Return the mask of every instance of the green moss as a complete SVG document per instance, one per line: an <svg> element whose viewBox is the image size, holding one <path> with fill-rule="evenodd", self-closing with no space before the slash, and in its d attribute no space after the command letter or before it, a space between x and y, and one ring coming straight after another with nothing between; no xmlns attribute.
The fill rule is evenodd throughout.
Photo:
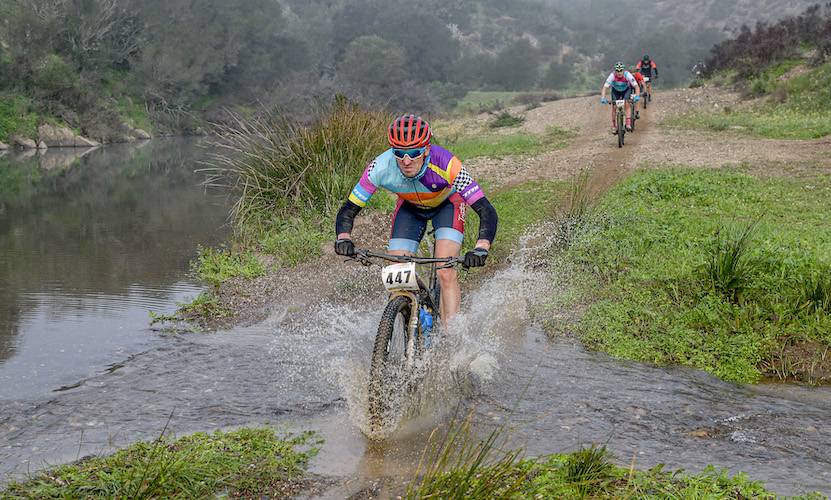
<svg viewBox="0 0 831 500"><path fill-rule="evenodd" d="M26 498L209 498L217 495L238 498L285 497L298 491L309 459L315 454L319 441L310 433L279 438L272 429L256 429L240 429L232 432L198 433L175 440L164 438L151 442L140 442L109 456L94 458L63 466L38 474L23 482L12 482L0 495L3 499Z"/></svg>
<svg viewBox="0 0 831 500"><path fill-rule="evenodd" d="M822 346L831 346L831 316L821 307L806 310L806 297L821 305L825 286L814 278L831 263L831 206L826 202L831 191L831 180L827 177L809 180L757 179L740 173L673 169L636 173L608 193L568 254L587 277L586 296L594 297L578 328L582 339L590 347L619 357L648 362L694 366L731 381L750 382L772 373L774 354L797 342L815 342ZM758 220L748 239L740 262L733 267L723 265L725 247L739 231Z"/></svg>

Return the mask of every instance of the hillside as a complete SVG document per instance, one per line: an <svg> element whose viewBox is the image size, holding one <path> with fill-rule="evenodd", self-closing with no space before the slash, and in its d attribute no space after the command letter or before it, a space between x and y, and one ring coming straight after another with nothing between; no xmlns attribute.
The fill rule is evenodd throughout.
<svg viewBox="0 0 831 500"><path fill-rule="evenodd" d="M0 142L15 132L32 137L41 123L64 125L101 142L131 140L137 127L158 134L195 132L222 117L228 107L249 113L259 105L279 105L305 120L314 103L340 93L362 103L429 113L451 107L470 90L583 90L596 87L602 75L616 59L633 62L647 52L661 65L661 85L672 86L688 82L691 65L705 57L713 45L741 26L801 11L810 1L737 0L718 2L711 0L649 2L645 0L570 2L563 0L465 0L450 3L437 0L316 0L194 1L87 0L81 9L68 0L0 0L0 96L5 101L0 112ZM630 31L624 42L610 26L610 21ZM403 21L416 29L401 29Z"/></svg>

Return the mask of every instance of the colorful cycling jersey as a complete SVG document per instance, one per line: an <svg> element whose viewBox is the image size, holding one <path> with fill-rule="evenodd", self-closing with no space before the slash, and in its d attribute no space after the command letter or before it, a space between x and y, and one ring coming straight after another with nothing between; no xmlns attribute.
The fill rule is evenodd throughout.
<svg viewBox="0 0 831 500"><path fill-rule="evenodd" d="M430 145L430 153L425 159L425 167L415 178L408 178L401 173L391 148L374 159L366 168L362 176L351 192L348 200L360 207L364 207L379 186L395 194L404 201L421 208L431 208L439 206L454 193L458 192L466 203L470 205L484 197L484 193L462 165L460 160L447 150L435 145Z"/></svg>
<svg viewBox="0 0 831 500"><path fill-rule="evenodd" d="M639 72L637 72L633 74L633 76L640 87L642 90L645 83L644 76Z"/></svg>
<svg viewBox="0 0 831 500"><path fill-rule="evenodd" d="M630 72L624 71L622 75L618 76L616 72L612 72L606 80L605 86L614 88L617 92L625 92L630 86L634 88L636 85L636 81Z"/></svg>

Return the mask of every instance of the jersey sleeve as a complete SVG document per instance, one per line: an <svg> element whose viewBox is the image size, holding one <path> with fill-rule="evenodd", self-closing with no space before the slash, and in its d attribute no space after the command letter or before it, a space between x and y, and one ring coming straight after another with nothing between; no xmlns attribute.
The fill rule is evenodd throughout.
<svg viewBox="0 0 831 500"><path fill-rule="evenodd" d="M606 88L611 87L612 83L614 79L614 73L610 73L606 80L605 85Z"/></svg>
<svg viewBox="0 0 831 500"><path fill-rule="evenodd" d="M355 186L349 196L348 200L360 207L364 207L377 189L377 185L373 180L373 171L376 165L377 158L369 163L363 173L359 181Z"/></svg>
<svg viewBox="0 0 831 500"><path fill-rule="evenodd" d="M456 172L452 185L456 192L459 193L466 203L470 205L483 198L484 194L477 182L472 177L458 159L454 157L453 161L458 164L458 169Z"/></svg>
<svg viewBox="0 0 831 500"><path fill-rule="evenodd" d="M627 71L624 74L629 83L634 88L637 84L637 82L631 73Z"/></svg>

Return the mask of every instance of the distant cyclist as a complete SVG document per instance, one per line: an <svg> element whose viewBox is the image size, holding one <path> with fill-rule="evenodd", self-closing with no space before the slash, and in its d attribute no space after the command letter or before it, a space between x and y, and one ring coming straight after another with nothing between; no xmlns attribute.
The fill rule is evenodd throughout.
<svg viewBox="0 0 831 500"><path fill-rule="evenodd" d="M651 59L649 55L644 55L641 61L637 64L636 68L639 69L642 75L650 79L646 84L646 92L650 101L651 101L652 91L652 81L658 78L658 70L655 62Z"/></svg>
<svg viewBox="0 0 831 500"><path fill-rule="evenodd" d="M636 66L631 66L630 70L638 85L640 91L643 92L645 88L645 81L643 76L640 71ZM639 112L640 102L635 100L634 109L635 119L640 119Z"/></svg>
<svg viewBox="0 0 831 500"><path fill-rule="evenodd" d="M380 186L398 196L388 248L390 255L415 255L430 220L436 231L435 257L459 257L464 234L466 204L479 215L478 237L474 249L464 254L464 267L484 266L497 229L498 218L496 211L459 159L449 151L430 142L432 132L427 121L415 115L404 115L395 119L388 129L388 141L391 147L372 160L337 215L335 251L338 255L355 256L355 249L351 237L354 219ZM441 291L441 316L445 322L459 311L461 295L456 269L451 268L437 270Z"/></svg>
<svg viewBox="0 0 831 500"><path fill-rule="evenodd" d="M626 126L627 131L631 131L631 115L630 96L636 103L640 98L640 90L637 82L631 73L625 70L623 63L617 62L614 66L614 70L607 78L601 90L601 104L608 104L609 102L606 98L607 89L611 87L611 100L625 100ZM612 106L612 134L618 134L616 122L616 110Z"/></svg>

